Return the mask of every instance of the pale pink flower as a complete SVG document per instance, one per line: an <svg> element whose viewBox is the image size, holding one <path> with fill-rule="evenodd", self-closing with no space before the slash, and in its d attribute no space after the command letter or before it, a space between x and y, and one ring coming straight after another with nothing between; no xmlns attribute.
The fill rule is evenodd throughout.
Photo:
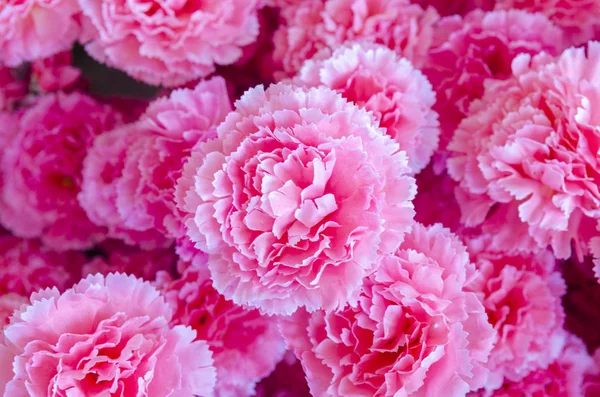
<svg viewBox="0 0 600 397"><path fill-rule="evenodd" d="M286 341L303 363L312 395L316 397L329 396L383 397L388 396L449 396L458 397L484 386L487 376L485 365L493 345L495 332L487 320L484 308L474 293L466 292L463 288L474 271L465 247L455 235L438 225L429 228L416 224L396 253L384 258L376 272L366 280L357 307L347 306L340 311L327 313L320 311L309 314L302 310L290 317L281 319L282 332Z"/></svg>
<svg viewBox="0 0 600 397"><path fill-rule="evenodd" d="M583 386L584 390L583 397L595 397L600 395L600 348L596 349L593 355L593 363L591 367L588 371L584 378L584 384Z"/></svg>
<svg viewBox="0 0 600 397"><path fill-rule="evenodd" d="M184 236L183 215L174 202L175 185L192 148L197 142L216 137L216 127L226 116L231 109L224 80L218 77L197 84L195 89L182 89L173 91L169 97L158 99L151 103L138 121L121 127L100 136L96 139L84 162L82 190L79 199L90 218L97 224L107 226L113 237L121 238L130 243L149 244L148 240L160 240L163 236L167 238L178 238Z"/></svg>
<svg viewBox="0 0 600 397"><path fill-rule="evenodd" d="M275 47L273 56L275 60L281 63L285 75L292 76L298 72L305 61L315 56L326 57L335 49L347 41L357 41L381 44L395 51L411 61L416 67L420 67L432 42L434 26L439 17L436 11L432 8L425 10L416 4L410 4L410 0L373 0L369 1L359 0L308 0L299 2L291 2L282 8L282 24L274 36Z"/></svg>
<svg viewBox="0 0 600 397"><path fill-rule="evenodd" d="M469 106L473 100L481 98L484 91L484 82L489 79L505 79L512 76L511 63L518 54L525 53L535 55L543 50L557 56L565 48L562 31L551 23L545 16L517 10L489 12L476 10L463 17L457 16L442 18L436 26L434 40L424 70L436 91L437 101L434 108L439 113L443 132L440 148L445 149L459 123L468 113Z"/></svg>
<svg viewBox="0 0 600 397"><path fill-rule="evenodd" d="M513 256L488 250L489 240L485 235L469 241L470 255L478 270L476 277L468 283L467 289L476 293L485 308L489 321L497 332L497 337L487 365L490 370L490 376L484 388L491 390L499 388L505 380L518 382L533 371L546 367L559 355L564 344L565 335L562 329L565 317L561 299L566 291L566 285L559 272L555 271L555 259L549 251L543 251L536 255Z"/></svg>
<svg viewBox="0 0 600 397"><path fill-rule="evenodd" d="M258 0L189 1L147 2L136 0L124 2L116 0L79 0L84 16L85 33L82 40L88 53L97 60L113 67L123 70L136 79L155 85L176 86L212 73L216 65L232 64L242 56L242 47L253 43L258 36L259 28L257 14Z"/></svg>
<svg viewBox="0 0 600 397"><path fill-rule="evenodd" d="M106 240L96 248L98 255L86 263L82 268L82 276L99 273L106 275L109 273L123 273L133 275L144 280L153 281L159 271L165 271L169 273L174 273L178 262L178 258L173 247L162 248L158 248L150 250L144 250L137 247L127 245L118 240Z"/></svg>
<svg viewBox="0 0 600 397"><path fill-rule="evenodd" d="M439 132L438 114L431 109L436 100L430 84L422 73L414 68L407 59L399 57L394 51L382 46L354 44L337 49L331 57L324 60L310 60L305 63L294 83L311 87L325 86L334 90L348 100L373 113L380 124L393 139L399 143L401 148L407 152L410 167L414 173L420 172L428 163L438 145Z"/></svg>
<svg viewBox="0 0 600 397"><path fill-rule="evenodd" d="M502 9L506 10L515 8L543 14L550 18L556 25L561 27L565 32L570 44L575 45L580 45L585 43L595 37L600 28L600 3L596 0L495 0L495 4L496 9Z"/></svg>
<svg viewBox="0 0 600 397"><path fill-rule="evenodd" d="M30 61L47 57L62 51L69 50L78 38L81 30L79 22L79 7L76 0L3 0L0 4L0 62L9 66L16 66L26 61Z"/></svg>
<svg viewBox="0 0 600 397"><path fill-rule="evenodd" d="M183 274L180 279L172 280L165 272L158 275L162 294L174 310L174 314L171 324L189 326L197 332L197 339L206 341L212 352L217 373L215 392L217 397L241 397L253 395L256 382L270 374L284 354L284 343L278 329L276 318L261 315L256 309L243 308L226 299L213 288L208 267L191 265Z"/></svg>
<svg viewBox="0 0 600 397"><path fill-rule="evenodd" d="M11 317L15 311L20 309L24 305L28 304L29 300L25 296L15 293L9 293L0 295L0 330L2 330L5 326L9 324ZM0 335L0 339L4 338Z"/></svg>
<svg viewBox="0 0 600 397"><path fill-rule="evenodd" d="M600 142L598 106L600 96L600 84L596 76L600 69L600 43L591 42L587 50L570 48L556 60L544 52L534 57L523 54L518 56L513 63L513 76L505 81L490 81L481 100L474 102L449 146L454 156L448 160L448 171L459 184L457 198L462 209L463 221L469 226L489 224L494 234L506 234L507 239L495 239L492 243L502 250L529 250L550 245L558 258L569 258L572 244L580 259L586 252L588 242L600 213L600 171L599 158Z"/></svg>
<svg viewBox="0 0 600 397"><path fill-rule="evenodd" d="M146 396L151 397L177 397L212 396L215 374L211 353L205 341L195 341L196 333L187 326L170 327L171 310L157 290L150 285L132 276L110 274L106 277L99 275L89 276L61 295L56 289L48 289L32 295L30 306L24 307L12 317L11 323L4 331L5 342L0 345L0 393L6 396L46 397L49 393L66 396L115 395L126 397Z"/></svg>
<svg viewBox="0 0 600 397"><path fill-rule="evenodd" d="M209 265L215 288L228 299L260 309L267 313L290 314L303 305L309 310L342 308L348 301L355 301L364 277L373 271L380 252L392 252L400 243L404 234L411 226L414 213L411 201L415 193L414 179L409 177L406 154L378 126L372 115L350 103L328 88L299 88L278 83L265 90L260 86L250 90L236 103L236 108L218 128L218 139L199 145L192 155L178 184L177 200L181 207L194 216L186 223L189 235L198 248L210 254Z"/></svg>
<svg viewBox="0 0 600 397"><path fill-rule="evenodd" d="M82 163L87 151L96 136L118 124L121 118L111 107L99 104L91 98L79 93L67 94L59 93L39 96L31 106L19 114L19 120L11 128L16 129L16 133L4 151L2 161L2 182L0 200L0 220L7 229L19 236L29 238L40 237L46 244L57 250L89 248L105 237L106 230L92 223L78 203L77 198L82 182Z"/></svg>
<svg viewBox="0 0 600 397"><path fill-rule="evenodd" d="M583 383L586 375L593 363L581 340L572 335L567 335L565 345L557 359L552 362L546 367L533 372L519 382L506 381L498 390L491 392L481 391L469 394L470 397L584 397ZM590 394L585 397L592 397L596 394Z"/></svg>
<svg viewBox="0 0 600 397"><path fill-rule="evenodd" d="M73 284L79 277L81 267L87 260L83 253L75 251L54 251L45 246L38 240L21 239L10 235L0 236L0 295L8 293L15 293L26 296L41 289L55 287L62 291Z"/></svg>

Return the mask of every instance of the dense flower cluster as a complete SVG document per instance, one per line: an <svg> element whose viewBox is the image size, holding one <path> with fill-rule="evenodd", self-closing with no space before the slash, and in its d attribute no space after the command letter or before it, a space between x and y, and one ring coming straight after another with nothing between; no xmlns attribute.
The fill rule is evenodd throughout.
<svg viewBox="0 0 600 397"><path fill-rule="evenodd" d="M600 391L600 40L600 0L0 0L0 397L599 397Z"/></svg>

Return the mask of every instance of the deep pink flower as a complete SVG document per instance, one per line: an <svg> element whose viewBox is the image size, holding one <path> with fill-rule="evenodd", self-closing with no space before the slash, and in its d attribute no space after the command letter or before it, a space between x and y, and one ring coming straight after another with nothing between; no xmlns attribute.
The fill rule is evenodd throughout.
<svg viewBox="0 0 600 397"><path fill-rule="evenodd" d="M600 307L600 286L593 271L592 257L586 257L583 262L579 262L575 257L562 263L560 267L567 286L567 292L563 298L562 303L566 314L565 323L565 329L582 339L588 348L588 351L592 352L600 347Z"/></svg>
<svg viewBox="0 0 600 397"><path fill-rule="evenodd" d="M288 351L272 373L256 385L256 397L311 397L311 395L306 380L305 374L300 362L291 351Z"/></svg>
<svg viewBox="0 0 600 397"><path fill-rule="evenodd" d="M489 390L498 389L506 379L513 382L520 381L531 372L548 366L559 354L564 344L565 335L562 329L565 315L560 301L566 290L565 283L559 272L555 271L555 259L549 251L543 251L536 255L511 256L503 253L489 251L489 240L485 235L469 241L470 254L477 267L477 276L468 284L467 289L476 293L485 308L488 319L497 332L497 337L487 365L490 370L490 376L484 387Z"/></svg>
<svg viewBox="0 0 600 397"><path fill-rule="evenodd" d="M435 165L431 164L416 176L416 181L418 189L416 197L413 201L415 208L415 220L423 225L428 226L439 223L453 232L458 233L462 232L463 227L460 221L460 208L455 197L454 191L456 184L445 172L439 174L435 172Z"/></svg>
<svg viewBox="0 0 600 397"><path fill-rule="evenodd" d="M583 397L583 385L584 377L592 365L592 360L587 352L583 343L576 337L572 335L567 335L565 347L560 353L557 359L544 368L535 371L519 382L506 382L497 390L493 392L487 392L481 391L469 394L469 397L578 397ZM592 397L595 395L591 394L585 397Z"/></svg>
<svg viewBox="0 0 600 397"><path fill-rule="evenodd" d="M83 266L82 271L82 276L99 273L105 275L118 272L133 275L144 280L153 281L159 271L165 271L174 274L178 259L173 247L145 250L135 247L127 245L117 240L107 240L97 247L98 256L94 257Z"/></svg>
<svg viewBox="0 0 600 397"><path fill-rule="evenodd" d="M502 234L511 238L505 239L497 238L491 243L502 250L528 250L551 245L556 256L560 258L569 258L572 242L580 259L586 251L589 239L595 232L596 219L600 217L600 168L599 164L600 134L597 129L597 115L600 87L595 76L600 67L600 43L591 42L587 51L573 48L565 51L556 61L546 53L533 57L520 54L513 63L513 77L505 81L495 81L488 84L482 99L473 103L468 116L461 124L449 146L454 155L448 162L448 169L452 177L460 183L457 198L462 209L463 220L468 226L488 224L495 235Z"/></svg>
<svg viewBox="0 0 600 397"><path fill-rule="evenodd" d="M31 66L32 74L32 78L38 89L43 92L53 92L62 90L66 91L71 89L81 82L81 71L72 65L72 56L71 52L63 52L52 56L32 62Z"/></svg>
<svg viewBox="0 0 600 397"><path fill-rule="evenodd" d="M285 340L302 362L313 396L362 396L367 397L400 396L461 396L484 385L487 377L486 363L496 334L487 320L484 308L474 293L463 291L465 284L474 272L465 247L455 235L438 225L428 228L416 224L396 253L384 258L377 271L366 280L357 306L330 313L319 311L309 314L302 310L290 317L280 319Z"/></svg>
<svg viewBox="0 0 600 397"><path fill-rule="evenodd" d="M438 114L431 109L436 100L431 86L423 74L414 68L408 60L401 58L393 51L384 46L355 44L337 49L331 57L324 60L310 60L305 63L294 83L311 87L325 86L336 91L348 100L373 113L380 124L393 139L399 143L401 148L407 152L410 167L416 174L426 166L438 145L439 132Z"/></svg>
<svg viewBox="0 0 600 397"><path fill-rule="evenodd" d="M556 25L561 27L565 32L570 44L575 45L581 45L593 38L600 28L600 3L594 0L496 0L496 9L502 9L506 10L515 8L543 14L550 18Z"/></svg>
<svg viewBox="0 0 600 397"><path fill-rule="evenodd" d="M105 229L92 223L78 203L77 198L81 185L83 159L96 136L120 123L120 116L112 108L98 103L89 97L79 93L67 94L58 93L38 97L32 106L20 114L17 124L10 127L18 130L5 151L2 160L2 176L3 184L0 199L0 219L4 226L18 236L30 238L41 237L45 244L59 250L88 248L105 237Z"/></svg>
<svg viewBox="0 0 600 397"><path fill-rule="evenodd" d="M189 326L197 332L197 339L206 341L212 352L217 373L215 392L218 397L235 396L252 396L256 382L270 374L284 354L284 344L278 329L275 317L262 316L257 310L247 309L237 305L226 299L213 288L207 266L191 266L185 271L180 279L173 280L163 272L159 276L162 294L174 310L174 314L171 324Z"/></svg>
<svg viewBox="0 0 600 397"><path fill-rule="evenodd" d="M25 296L15 293L9 293L0 295L0 330L2 330L5 326L9 324L10 319L14 312L20 309L24 305L28 304L29 300ZM4 335L0 335L0 339L2 339Z"/></svg>
<svg viewBox="0 0 600 397"><path fill-rule="evenodd" d="M6 67L0 65L0 111L12 110L27 94L28 89L26 79L20 79L17 75L17 70ZM2 139L3 141L2 135L4 134L4 130L0 136L0 144L3 144Z"/></svg>
<svg viewBox="0 0 600 397"><path fill-rule="evenodd" d="M265 90L260 86L250 90L236 103L236 108L219 127L217 140L200 144L191 157L178 184L177 202L193 216L187 223L188 234L198 247L210 255L209 265L215 288L237 304L247 304L268 313L290 314L303 305L309 310L342 308L348 301L355 301L364 276L372 271L379 253L395 250L410 227L414 213L411 201L415 193L414 179L408 176L407 155L379 128L372 116L325 87L308 89L278 83Z"/></svg>
<svg viewBox="0 0 600 397"><path fill-rule="evenodd" d="M347 41L357 41L381 44L390 48L411 61L416 67L420 67L432 42L434 26L439 16L432 7L425 10L416 4L410 4L410 0L373 0L369 1L359 0L308 0L299 2L290 1L281 11L283 22L274 37L275 45L274 56L275 60L282 63L283 71L289 76L295 75L300 69L303 63L316 55L328 57L332 51Z"/></svg>
<svg viewBox="0 0 600 397"><path fill-rule="evenodd" d="M171 310L155 288L135 277L117 274L89 276L61 295L54 289L48 289L32 295L30 306L25 307L13 316L11 324L4 330L5 341L0 346L0 392L7 396L45 397L49 393L66 396L116 395L126 397L146 396L151 397L176 396L180 397L211 396L215 380L212 355L205 341L194 341L196 334L191 328L182 326L170 328Z"/></svg>
<svg viewBox="0 0 600 397"><path fill-rule="evenodd" d="M62 291L73 284L79 277L80 267L86 262L86 258L82 253L74 251L67 251L57 252L46 247L38 240L27 240L7 235L0 237L0 295L12 292L26 296L41 289L55 287Z"/></svg>
<svg viewBox="0 0 600 397"><path fill-rule="evenodd" d="M79 8L76 0L3 0L0 4L0 62L9 66L16 66L23 62L47 57L62 51L69 50L80 34L81 28L79 22Z"/></svg>
<svg viewBox="0 0 600 397"><path fill-rule="evenodd" d="M82 40L88 53L99 61L126 72L137 79L154 85L177 86L200 77L204 77L213 72L216 64L223 65L232 64L242 56L242 47L250 44L256 40L259 30L257 14L258 0L189 1L148 2L137 0L124 2L116 0L79 0L84 16L85 33Z"/></svg>
<svg viewBox="0 0 600 397"><path fill-rule="evenodd" d="M525 53L535 55L543 50L557 56L564 48L563 32L551 23L545 16L517 10L490 12L476 10L463 17L455 16L442 18L436 26L434 39L424 71L431 82L437 95L436 109L439 114L443 132L440 148L445 149L459 123L468 113L469 106L473 100L481 98L484 91L484 82L489 79L505 79L511 77L511 63L518 54Z"/></svg>
<svg viewBox="0 0 600 397"><path fill-rule="evenodd" d="M590 239L589 246L591 252L593 256L594 269L594 273L600 284L600 237L597 236Z"/></svg>
<svg viewBox="0 0 600 397"><path fill-rule="evenodd" d="M489 11L493 9L496 0L415 0L414 2L421 5L422 7L433 6L442 16L457 15L465 15L469 12L475 9L481 9L485 11Z"/></svg>
<svg viewBox="0 0 600 397"><path fill-rule="evenodd" d="M224 120L231 108L224 80L218 77L201 83L194 89L175 90L168 98L162 98L151 103L139 121L116 129L97 138L84 163L82 192L79 197L83 207L93 221L110 229L112 237L119 237L128 242L136 242L144 244L148 236L155 236L149 240L159 239L163 236L177 239L185 234L182 221L183 215L176 207L174 200L175 185L192 148L197 142L216 137L216 126Z"/></svg>

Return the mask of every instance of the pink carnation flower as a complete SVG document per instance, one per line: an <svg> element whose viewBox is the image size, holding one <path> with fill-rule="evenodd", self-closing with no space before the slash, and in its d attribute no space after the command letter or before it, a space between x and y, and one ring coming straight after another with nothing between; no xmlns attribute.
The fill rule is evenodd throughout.
<svg viewBox="0 0 600 397"><path fill-rule="evenodd" d="M45 244L59 250L88 248L105 237L105 229L92 223L78 203L77 196L80 190L82 176L81 171L83 160L95 137L103 132L112 128L120 122L120 115L109 107L98 103L83 94L75 93L67 95L61 93L40 96L32 106L23 112L15 126L16 134L5 150L1 163L3 184L0 199L0 220L4 226L18 236L29 238L41 237Z"/></svg>
<svg viewBox="0 0 600 397"><path fill-rule="evenodd" d="M129 246L117 240L107 240L98 247L99 255L95 257L84 265L82 269L82 276L99 273L106 275L110 273L123 273L133 275L144 280L153 281L159 271L165 271L174 274L178 259L173 247L163 248L158 248L151 250L144 250L137 247Z"/></svg>
<svg viewBox="0 0 600 397"><path fill-rule="evenodd" d="M196 143L216 136L216 126L224 120L231 108L224 80L219 77L206 81L202 81L194 90L186 89L176 90L167 98L158 99L149 106L139 121L116 129L97 138L84 163L82 192L79 197L83 207L94 222L108 227L113 237L122 238L129 243L139 243L145 246L151 246L150 241L159 240L163 237L178 238L184 235L183 215L177 208L174 201L175 185L192 148Z"/></svg>
<svg viewBox="0 0 600 397"><path fill-rule="evenodd" d="M416 67L420 67L432 42L434 26L438 19L438 15L432 7L425 10L416 4L410 4L410 0L375 0L367 2L363 0L309 0L298 2L290 2L281 12L283 23L274 35L274 59L282 64L283 71L289 76L295 75L305 61L315 56L326 57L335 49L347 41L363 41L380 44L390 48L411 61Z"/></svg>
<svg viewBox="0 0 600 397"><path fill-rule="evenodd" d="M7 235L0 237L0 295L12 292L26 296L40 289L56 287L61 291L70 286L79 278L80 267L85 263L86 259L82 252L70 251L54 251L42 245L39 240L27 240Z"/></svg>
<svg viewBox="0 0 600 397"><path fill-rule="evenodd" d="M9 66L16 66L23 62L47 57L62 51L69 50L80 34L81 28L79 22L79 8L76 0L25 0L11 1L4 0L0 9L0 62Z"/></svg>
<svg viewBox="0 0 600 397"><path fill-rule="evenodd" d="M506 10L515 8L543 14L550 18L556 25L561 27L565 31L571 45L580 45L585 43L593 38L600 28L600 3L596 0L496 0L496 9L502 9Z"/></svg>
<svg viewBox="0 0 600 397"><path fill-rule="evenodd" d="M259 30L257 14L258 0L226 0L215 2L189 1L145 2L137 0L125 2L114 0L99 1L95 0L79 0L84 16L85 33L82 40L88 53L99 61L124 71L135 78L154 85L177 86L194 79L206 76L213 72L216 64L223 65L235 63L242 55L242 47L250 44L256 40Z"/></svg>
<svg viewBox="0 0 600 397"><path fill-rule="evenodd" d="M349 396L362 397L407 396L462 396L483 386L487 377L486 363L496 335L487 320L484 308L474 293L464 291L464 286L474 271L465 248L457 237L438 225L429 228L416 224L397 252L384 258L376 272L366 280L357 306L330 313L318 311L311 315L299 310L293 317L280 319L285 340L302 361L313 396Z"/></svg>
<svg viewBox="0 0 600 397"><path fill-rule="evenodd" d="M198 247L210 255L209 265L215 288L237 304L247 304L268 313L290 314L303 305L309 310L342 308L348 301L355 301L364 277L372 271L379 252L388 252L396 248L411 225L414 213L411 201L415 193L414 179L407 176L409 170L405 153L377 125L372 115L350 103L326 87L306 89L278 83L265 90L260 86L250 90L236 103L236 108L219 127L217 140L200 144L188 163L178 184L178 203L194 217L187 222L188 234Z"/></svg>
<svg viewBox="0 0 600 397"><path fill-rule="evenodd" d="M484 82L489 79L505 79L511 76L511 63L519 53L536 54L544 50L556 56L564 49L562 31L551 23L545 16L516 10L491 12L486 13L478 10L470 13L463 18L456 16L441 19L435 30L434 41L428 57L424 72L430 80L437 94L437 102L435 108L440 115L443 132L440 148L445 149L459 123L468 113L469 106L473 100L481 98L484 91Z"/></svg>
<svg viewBox="0 0 600 397"><path fill-rule="evenodd" d="M546 251L536 255L510 256L503 253L490 252L486 248L489 244L486 236L470 241L471 257L477 267L477 276L468 284L467 289L476 293L485 308L489 321L497 332L497 338L487 365L491 372L484 388L491 390L499 388L506 379L517 383L534 370L547 367L558 355L563 347L565 335L562 330L565 315L560 301L567 289L560 273L554 271L555 261L551 253Z"/></svg>
<svg viewBox="0 0 600 397"><path fill-rule="evenodd" d="M171 324L189 326L197 332L197 339L206 341L212 352L217 373L215 393L218 397L243 397L253 395L255 383L270 374L284 354L284 344L278 329L276 318L263 316L256 310L248 309L238 306L227 300L213 288L207 266L192 266L187 269L180 279L174 280L164 273L159 274L159 281L162 286L161 290L166 300L175 311Z"/></svg>
<svg viewBox="0 0 600 397"><path fill-rule="evenodd" d="M591 252L593 256L594 269L594 273L600 284L600 236L597 236L590 239L589 246Z"/></svg>
<svg viewBox="0 0 600 397"><path fill-rule="evenodd" d="M30 306L25 307L14 315L10 324L4 331L5 341L0 346L0 393L6 396L20 396L43 397L49 393L66 396L116 395L126 397L146 396L151 397L176 396L180 397L211 396L215 378L212 355L206 343L202 341L194 341L196 334L191 328L182 326L170 328L171 311L156 289L132 276L110 274L106 277L99 275L87 277L61 295L54 289L48 289L32 295Z"/></svg>
<svg viewBox="0 0 600 397"><path fill-rule="evenodd" d="M390 136L399 143L401 148L407 152L410 167L416 174L426 166L438 145L439 126L437 113L431 110L436 98L429 83L422 73L414 69L409 61L398 56L394 51L382 46L353 44L336 50L331 57L325 60L309 60L303 66L295 83L309 87L326 86L340 93L344 98L373 113Z"/></svg>
<svg viewBox="0 0 600 397"><path fill-rule="evenodd" d="M567 335L564 349L560 353L557 359L544 368L535 371L519 382L506 382L497 390L493 392L481 391L469 394L469 397L583 397L583 381L592 364L592 360L581 341L573 335ZM596 396L591 394L587 397Z"/></svg>
<svg viewBox="0 0 600 397"><path fill-rule="evenodd" d="M545 52L533 58L528 55L519 55L513 63L513 77L505 81L490 82L487 86L483 98L472 105L468 117L464 119L449 146L455 157L448 160L448 168L451 175L459 184L457 195L465 223L470 226L486 223L498 234L504 229L505 236L514 237L505 240L496 239L491 243L502 250L530 250L532 246L544 247L551 245L557 258L568 258L571 253L571 242L575 243L575 252L582 257L600 214L600 192L597 181L600 177L599 157L600 137L597 132L597 105L600 85L595 77L600 67L600 43L592 42L587 52L583 49L568 49L556 61Z"/></svg>

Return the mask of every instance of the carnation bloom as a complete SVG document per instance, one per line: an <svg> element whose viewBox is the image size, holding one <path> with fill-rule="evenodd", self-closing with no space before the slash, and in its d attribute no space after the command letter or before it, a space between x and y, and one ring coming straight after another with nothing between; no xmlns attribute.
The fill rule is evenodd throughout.
<svg viewBox="0 0 600 397"><path fill-rule="evenodd" d="M86 260L84 253L73 251L54 251L45 246L38 240L27 240L8 235L0 236L0 295L8 293L15 293L26 296L40 289L55 287L62 291L73 284L79 277L79 270Z"/></svg>
<svg viewBox="0 0 600 397"><path fill-rule="evenodd" d="M235 63L242 55L242 47L250 44L256 40L259 30L257 14L258 0L227 0L215 2L190 1L146 2L138 0L123 2L115 0L78 0L83 12L85 32L82 40L88 53L97 60L124 71L136 79L155 85L176 86L200 77L206 76L213 72L216 64L224 65Z"/></svg>
<svg viewBox="0 0 600 397"><path fill-rule="evenodd" d="M106 275L109 273L123 273L133 275L144 280L153 281L159 271L165 271L169 273L174 273L177 263L178 258L173 247L162 248L158 248L150 250L144 250L137 247L127 245L117 240L107 240L97 247L98 255L86 263L82 268L82 276L99 273Z"/></svg>
<svg viewBox="0 0 600 397"><path fill-rule="evenodd" d="M600 27L600 3L596 0L495 0L496 4L496 9L502 9L506 10L515 8L543 14L550 18L556 25L561 27L566 33L570 43L573 45L581 45L593 38Z"/></svg>
<svg viewBox="0 0 600 397"><path fill-rule="evenodd" d="M559 272L554 271L555 259L548 250L535 255L512 256L498 252L491 252L485 248L490 245L485 235L469 242L471 257L477 268L477 276L468 284L467 289L476 293L485 308L489 321L497 332L497 339L487 365L490 370L490 376L485 385L486 389L493 390L501 386L505 379L515 382L520 381L531 372L540 368L544 368L557 357L563 347L565 335L562 330L565 315L560 301L566 290L566 286Z"/></svg>
<svg viewBox="0 0 600 397"><path fill-rule="evenodd" d="M180 397L211 396L215 380L215 371L210 351L204 341L194 341L196 332L185 326L170 327L171 311L156 289L132 276L111 273L106 277L99 275L89 276L61 295L56 289L48 289L32 295L30 305L23 308L13 316L11 323L4 331L5 342L0 345L0 394L7 396L21 396L42 397L49 393L66 396L116 395L126 397L144 396L153 397L176 396Z"/></svg>
<svg viewBox="0 0 600 397"><path fill-rule="evenodd" d="M326 86L340 93L344 98L373 113L390 136L399 143L401 148L407 152L410 167L416 174L426 166L437 147L439 134L437 114L431 109L435 102L435 96L429 83L422 73L414 69L409 61L396 55L394 51L382 46L353 44L336 50L331 57L325 60L309 60L303 66L295 83L309 87Z"/></svg>
<svg viewBox="0 0 600 397"><path fill-rule="evenodd" d="M17 1L3 0L0 9L0 62L9 66L16 66L23 62L47 57L65 50L69 50L78 37L81 29L78 20L79 8L76 0L23 0Z"/></svg>
<svg viewBox="0 0 600 397"><path fill-rule="evenodd" d="M3 184L0 197L0 220L6 228L18 236L30 238L41 237L45 244L60 250L89 248L96 242L104 238L106 231L89 220L77 200L82 180L81 171L83 160L95 137L120 122L120 115L108 106L99 104L91 98L79 93L67 94L57 93L39 97L32 106L23 112L14 126L16 133L4 153L1 164Z"/></svg>
<svg viewBox="0 0 600 397"><path fill-rule="evenodd" d="M212 352L217 373L217 381L214 394L221 397L253 395L255 383L270 374L284 354L284 343L278 330L276 318L263 316L255 309L249 309L238 306L226 299L213 288L207 266L197 266L191 265L183 274L180 279L173 280L165 273L159 274L159 282L162 286L161 290L167 302L175 310L171 324L189 326L197 332L197 339L206 341Z"/></svg>
<svg viewBox="0 0 600 397"><path fill-rule="evenodd" d="M440 115L443 132L440 148L445 149L459 123L468 113L469 106L473 100L481 98L484 91L484 82L488 79L505 79L511 76L511 63L519 53L536 54L544 50L553 55L559 54L564 49L562 31L551 23L545 16L517 10L489 12L476 10L463 17L455 16L443 18L436 27L433 44L428 56L424 72L430 80L437 95L436 109Z"/></svg>
<svg viewBox="0 0 600 397"><path fill-rule="evenodd" d="M487 377L486 363L496 334L487 320L484 308L474 293L464 291L464 286L474 271L465 248L457 237L439 225L427 228L417 223L397 252L384 258L375 273L366 280L357 307L348 306L336 312L317 311L312 314L300 311L288 318L281 318L281 327L285 340L302 362L312 394L316 396L354 396L359 397L410 396L462 396L483 386Z"/></svg>
<svg viewBox="0 0 600 397"><path fill-rule="evenodd" d="M583 397L583 384L586 373L592 365L592 360L587 352L583 343L577 337L567 334L565 347L560 353L557 359L552 362L546 367L535 371L519 382L507 381L498 389L491 393L482 391L469 394L469 397L578 397ZM588 397L594 397L590 393Z"/></svg>
<svg viewBox="0 0 600 397"><path fill-rule="evenodd" d="M544 52L537 56L519 55L513 63L513 76L505 81L490 81L481 100L473 103L468 116L460 125L449 146L453 156L448 162L449 173L459 184L457 195L463 214L463 221L469 226L485 223L497 234L504 230L504 235L513 237L505 240L493 239L492 244L504 250L527 250L536 245L541 248L551 245L556 256L562 258L570 257L572 241L579 258L583 256L600 212L599 165L600 136L597 130L598 121L597 106L600 85L596 76L600 66L600 43L591 42L587 51L573 48L567 50L556 60Z"/></svg>
<svg viewBox="0 0 600 397"><path fill-rule="evenodd" d="M434 26L438 19L438 15L432 7L425 10L416 4L410 4L410 0L374 0L370 1L358 0L309 0L297 2L291 2L281 10L283 22L274 37L275 46L273 55L276 61L281 62L285 74L292 76L298 72L305 60L312 58L316 55L327 57L331 51L347 41L360 41L381 44L395 51L411 61L417 67L421 66L432 40Z"/></svg>
<svg viewBox="0 0 600 397"><path fill-rule="evenodd" d="M176 181L180 177L183 165L195 143L216 137L216 126L224 120L231 108L224 81L221 77L202 82L194 89L182 89L174 91L168 98L160 98L151 103L139 121L120 127L97 138L84 163L82 192L79 197L83 207L94 222L108 227L113 237L122 237L125 241L145 244L145 240L159 239L163 236L178 238L184 235L183 217L173 201Z"/></svg>
<svg viewBox="0 0 600 397"><path fill-rule="evenodd" d="M218 139L199 145L192 155L178 184L177 198L180 206L194 216L187 223L189 237L210 256L209 264L215 288L237 304L247 304L269 313L290 314L303 305L309 310L342 308L348 301L355 301L364 276L372 271L380 252L388 252L396 248L411 225L414 213L411 201L415 193L414 179L409 177L406 154L379 128L372 116L325 87L308 89L278 83L265 90L260 86L250 90L236 103L236 108L218 128Z"/></svg>

